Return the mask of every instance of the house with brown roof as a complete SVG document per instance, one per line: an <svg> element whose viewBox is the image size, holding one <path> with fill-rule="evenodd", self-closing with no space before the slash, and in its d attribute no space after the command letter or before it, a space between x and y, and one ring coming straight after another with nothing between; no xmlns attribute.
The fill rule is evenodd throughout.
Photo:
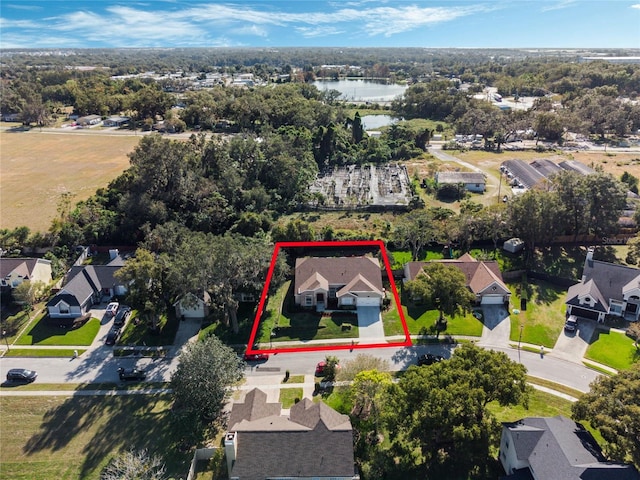
<svg viewBox="0 0 640 480"><path fill-rule="evenodd" d="M229 479L234 480L302 479L357 480L353 450L353 430L348 416L337 412L322 402L313 402L307 397L293 405L288 412L282 410L281 404L268 402L266 393L258 389L254 389L247 393L243 403L234 403L229 417L228 432L225 437L225 450Z"/></svg>
<svg viewBox="0 0 640 480"><path fill-rule="evenodd" d="M338 308L353 308L361 306L380 306L385 294L382 282L382 276L380 264L376 258L365 256L356 257L305 257L297 259L295 267L294 298L296 305L313 308L319 311Z"/></svg>
<svg viewBox="0 0 640 480"><path fill-rule="evenodd" d="M447 260L433 260L458 268L465 275L467 287L473 292L476 297L476 303L483 305L493 305L508 304L510 300L510 291L504 282L497 262L493 261L478 261L467 253L457 259ZM404 280L409 281L414 280L418 275L423 274L423 267L429 262L408 262L404 267Z"/></svg>
<svg viewBox="0 0 640 480"><path fill-rule="evenodd" d="M639 480L640 476L633 465L606 461L601 450L591 433L580 424L562 416L555 417L528 417L518 421L503 423L499 459L507 475L500 480L550 479L559 480L582 480L587 479L610 480Z"/></svg>
<svg viewBox="0 0 640 480"><path fill-rule="evenodd" d="M603 322L608 314L631 321L636 321L640 319L640 269L593 259L594 250L592 246L588 251L583 269L583 274L580 282L572 286L568 290L566 299L567 315L574 315Z"/></svg>
<svg viewBox="0 0 640 480"><path fill-rule="evenodd" d="M3 291L12 289L18 286L24 281L37 282L41 282L47 285L52 282L52 276L51 261L39 258L6 258L2 257L0 260L0 286Z"/></svg>

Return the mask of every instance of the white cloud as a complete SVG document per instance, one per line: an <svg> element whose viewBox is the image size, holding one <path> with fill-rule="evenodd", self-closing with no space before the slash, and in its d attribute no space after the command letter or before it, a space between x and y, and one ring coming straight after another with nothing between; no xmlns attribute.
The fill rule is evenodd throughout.
<svg viewBox="0 0 640 480"><path fill-rule="evenodd" d="M640 9L640 4L635 4L631 5L631 8L638 9Z"/></svg>
<svg viewBox="0 0 640 480"><path fill-rule="evenodd" d="M541 11L544 12L550 11L559 10L575 6L577 5L577 0L560 0L560 1L552 5L544 6L542 6Z"/></svg>
<svg viewBox="0 0 640 480"><path fill-rule="evenodd" d="M347 32L344 31L335 27L325 26L320 27L299 27L295 28L296 32L302 36L306 38L314 38L346 34Z"/></svg>

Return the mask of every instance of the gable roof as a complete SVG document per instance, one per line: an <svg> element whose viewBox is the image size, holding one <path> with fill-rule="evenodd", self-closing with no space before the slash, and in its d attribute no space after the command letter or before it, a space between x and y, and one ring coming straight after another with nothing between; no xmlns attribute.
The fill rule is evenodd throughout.
<svg viewBox="0 0 640 480"><path fill-rule="evenodd" d="M597 478L601 480L636 480L640 478L636 469L631 465L606 461L597 443L591 434L580 424L563 416L545 417L530 417L514 422L503 423L503 427L511 432L511 437L518 460L528 462L535 478L552 478L556 480L575 480L587 478ZM503 478L510 480L515 477L507 476ZM597 477L590 476L597 472Z"/></svg>
<svg viewBox="0 0 640 480"><path fill-rule="evenodd" d="M70 269L67 275L67 281L62 290L47 303L47 306L55 306L59 301L59 296L65 294L75 298L78 303L70 303L74 305L78 304L81 305L91 296L98 293L104 288L112 288L120 283L113 275L122 267L109 265L90 265L88 266L75 266Z"/></svg>
<svg viewBox="0 0 640 480"><path fill-rule="evenodd" d="M481 294L489 288L496 286L496 291L492 291L487 293L498 293L497 290L504 294L510 293L509 289L505 285L497 261L478 261L469 254L466 253L457 259L451 260L437 260L431 261L442 263L453 266L461 270L465 277L466 284L475 295ZM423 267L430 262L408 262L406 270L408 274L408 280L414 280L418 274L422 272Z"/></svg>
<svg viewBox="0 0 640 480"><path fill-rule="evenodd" d="M599 304L594 308L605 312L608 311L609 303L610 299L622 300L624 291L631 288L635 284L640 286L640 269L612 263L595 260L587 258L584 265L582 278L581 282L569 288L567 294L567 304L578 304L578 298L588 294L592 296Z"/></svg>
<svg viewBox="0 0 640 480"><path fill-rule="evenodd" d="M35 269L37 264L40 263L50 264L50 260L35 258L6 258L0 257L0 278L4 278L10 275L15 274L20 276L27 280L31 278Z"/></svg>
<svg viewBox="0 0 640 480"><path fill-rule="evenodd" d="M244 403L234 403L229 419L230 431L236 431L237 453L231 476L243 480L253 480L285 477L350 477L355 475L352 427L348 416L340 414L322 402L315 403L306 398L291 407L289 417L280 415L280 403L268 403L266 394L257 388L247 393Z"/></svg>
<svg viewBox="0 0 640 480"><path fill-rule="evenodd" d="M330 285L343 287L351 282L358 276L379 292L383 291L381 271L379 261L374 257L305 257L296 259L294 292L297 296L304 291L312 290L318 287L328 289Z"/></svg>
<svg viewBox="0 0 640 480"><path fill-rule="evenodd" d="M358 274L346 285L342 288L336 293L337 297L341 297L352 292L373 292L377 293L382 296L384 292L380 289L374 285L360 274Z"/></svg>

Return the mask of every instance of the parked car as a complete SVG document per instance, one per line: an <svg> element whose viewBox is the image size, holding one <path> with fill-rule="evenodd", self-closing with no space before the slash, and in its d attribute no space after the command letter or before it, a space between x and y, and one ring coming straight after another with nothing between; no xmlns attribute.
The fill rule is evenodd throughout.
<svg viewBox="0 0 640 480"><path fill-rule="evenodd" d="M109 331L105 340L105 345L111 346L115 344L119 338L121 333L121 328L118 326L114 325Z"/></svg>
<svg viewBox="0 0 640 480"><path fill-rule="evenodd" d="M430 365L440 362L444 360L444 357L443 357L439 355L435 355L428 353L429 354L420 355L418 358L417 366Z"/></svg>
<svg viewBox="0 0 640 480"><path fill-rule="evenodd" d="M123 306L119 307L119 308L116 315L115 316L113 324L119 326L121 326L125 324L131 313L131 308L123 305Z"/></svg>
<svg viewBox="0 0 640 480"><path fill-rule="evenodd" d="M117 302L112 302L107 305L105 313L108 316L112 316L116 315L117 312L119 307L119 303Z"/></svg>
<svg viewBox="0 0 640 480"><path fill-rule="evenodd" d="M564 327L565 331L573 332L576 331L578 324L578 320L576 316L574 315L570 315L567 319Z"/></svg>
<svg viewBox="0 0 640 480"><path fill-rule="evenodd" d="M243 357L244 361L250 361L254 362L259 361L264 361L268 360L269 356L268 354L264 353L259 353L249 354L245 353Z"/></svg>
<svg viewBox="0 0 640 480"><path fill-rule="evenodd" d="M321 361L316 365L315 374L317 376L321 376L325 375L325 370L327 363L326 361ZM340 365L338 363L335 367L336 371L340 369Z"/></svg>
<svg viewBox="0 0 640 480"><path fill-rule="evenodd" d="M10 369L7 373L6 377L7 381L12 382L30 383L36 380L37 374L35 371L26 369Z"/></svg>
<svg viewBox="0 0 640 480"><path fill-rule="evenodd" d="M118 373L120 380L124 381L131 380L135 380L140 381L146 379L146 375L145 371L137 368L128 368L118 367Z"/></svg>

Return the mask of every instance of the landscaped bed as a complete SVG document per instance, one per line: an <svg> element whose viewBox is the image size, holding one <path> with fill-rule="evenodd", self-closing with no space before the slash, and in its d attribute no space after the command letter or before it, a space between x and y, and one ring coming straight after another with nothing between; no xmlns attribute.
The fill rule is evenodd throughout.
<svg viewBox="0 0 640 480"><path fill-rule="evenodd" d="M65 329L50 322L46 313L39 318L35 320L32 327L15 341L15 345L50 345L54 346L77 345L89 346L92 343L100 328L100 320L96 318L92 318L79 328L75 329Z"/></svg>
<svg viewBox="0 0 640 480"><path fill-rule="evenodd" d="M586 352L585 358L619 370L626 370L630 368L632 364L640 360L640 351L634 345L634 341L623 333L616 331L596 329L593 336L592 341Z"/></svg>

